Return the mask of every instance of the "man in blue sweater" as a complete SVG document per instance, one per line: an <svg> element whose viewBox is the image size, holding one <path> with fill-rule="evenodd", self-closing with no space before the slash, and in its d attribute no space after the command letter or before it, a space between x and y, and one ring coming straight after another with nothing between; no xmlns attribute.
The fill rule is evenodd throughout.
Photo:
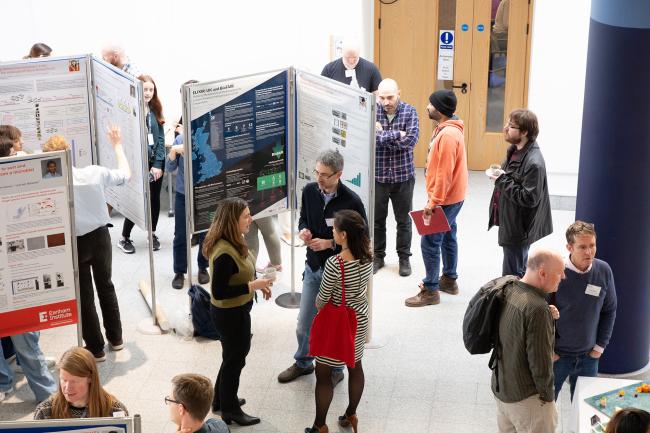
<svg viewBox="0 0 650 433"><path fill-rule="evenodd" d="M555 399L568 375L570 383L571 399L573 398L577 377L582 376L596 377L598 370L598 362L608 343L612 333L616 314L617 301L613 275L610 266L605 262L595 258L596 250L596 233L593 224L577 220L566 230L567 248L570 254L565 261L565 268L566 279L562 281L556 294L555 299L551 299L551 304L555 304L559 311L560 316L556 323L554 366Z"/></svg>

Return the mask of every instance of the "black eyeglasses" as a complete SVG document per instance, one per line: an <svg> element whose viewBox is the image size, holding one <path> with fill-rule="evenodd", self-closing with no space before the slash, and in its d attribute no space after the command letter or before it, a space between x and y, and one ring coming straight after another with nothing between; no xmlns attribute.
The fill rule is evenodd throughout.
<svg viewBox="0 0 650 433"><path fill-rule="evenodd" d="M520 128L510 123L509 123L505 125L506 127L506 128L519 130Z"/></svg>
<svg viewBox="0 0 650 433"><path fill-rule="evenodd" d="M164 399L165 405L168 405L172 403L177 404L183 404L180 402L172 399L168 396L164 397Z"/></svg>
<svg viewBox="0 0 650 433"><path fill-rule="evenodd" d="M317 178L323 178L327 180L331 179L331 178L337 174L337 172L331 173L332 174L321 173L316 170L313 170L313 175Z"/></svg>

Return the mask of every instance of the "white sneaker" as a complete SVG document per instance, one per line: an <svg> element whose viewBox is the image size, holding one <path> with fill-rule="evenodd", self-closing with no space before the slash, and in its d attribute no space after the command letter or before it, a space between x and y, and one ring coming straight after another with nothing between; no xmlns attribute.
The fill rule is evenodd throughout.
<svg viewBox="0 0 650 433"><path fill-rule="evenodd" d="M13 387L6 391L0 391L0 402L4 401L8 396L12 391L13 393Z"/></svg>
<svg viewBox="0 0 650 433"><path fill-rule="evenodd" d="M45 356L45 360L48 370L54 368L56 364L56 362L55 358ZM24 372L21 366L17 364L14 369L15 373L20 374L24 374Z"/></svg>

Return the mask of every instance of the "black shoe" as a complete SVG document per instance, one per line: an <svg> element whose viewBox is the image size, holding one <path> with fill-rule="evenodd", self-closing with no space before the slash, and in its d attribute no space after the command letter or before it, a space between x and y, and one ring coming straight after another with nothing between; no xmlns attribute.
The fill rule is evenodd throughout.
<svg viewBox="0 0 650 433"><path fill-rule="evenodd" d="M83 348L85 349L92 353L94 358L96 362L102 362L106 360L106 355L104 350L103 349L99 351L95 352L93 352L86 346Z"/></svg>
<svg viewBox="0 0 650 433"><path fill-rule="evenodd" d="M160 243L158 238L154 233L152 236L152 242L153 250L156 251L160 250Z"/></svg>
<svg viewBox="0 0 650 433"><path fill-rule="evenodd" d="M184 284L184 274L182 273L176 273L173 279L171 284L173 288L179 290L183 288Z"/></svg>
<svg viewBox="0 0 650 433"><path fill-rule="evenodd" d="M220 406L220 402L214 402L213 400L212 406L212 410L213 412L217 412L221 410ZM245 405L246 404L246 400L242 398L238 398L238 403L240 407Z"/></svg>
<svg viewBox="0 0 650 433"><path fill-rule="evenodd" d="M198 280L199 284L206 284L210 282L210 276L207 270L208 269L199 269L198 274Z"/></svg>
<svg viewBox="0 0 650 433"><path fill-rule="evenodd" d="M278 381L281 383L287 383L292 381L303 375L308 375L314 372L314 366L312 365L305 369L301 368L295 363L278 375Z"/></svg>
<svg viewBox="0 0 650 433"><path fill-rule="evenodd" d="M118 243L118 246L123 252L127 254L131 254L135 253L135 248L130 238L123 237Z"/></svg>
<svg viewBox="0 0 650 433"><path fill-rule="evenodd" d="M375 257L373 261L373 274L376 274L379 270L385 266L384 259L382 258Z"/></svg>
<svg viewBox="0 0 650 433"><path fill-rule="evenodd" d="M344 378L344 374L342 370L333 370L331 376L333 388L335 388Z"/></svg>
<svg viewBox="0 0 650 433"><path fill-rule="evenodd" d="M228 413L222 412L221 418L226 424L230 425L233 421L237 424L241 426L248 426L260 423L260 418L249 415L243 412L235 414Z"/></svg>
<svg viewBox="0 0 650 433"><path fill-rule="evenodd" d="M199 236L197 234L193 234L191 238L191 246L193 247L199 244Z"/></svg>
<svg viewBox="0 0 650 433"><path fill-rule="evenodd" d="M409 257L399 258L399 275L403 277L405 277L411 275L412 271L410 264Z"/></svg>

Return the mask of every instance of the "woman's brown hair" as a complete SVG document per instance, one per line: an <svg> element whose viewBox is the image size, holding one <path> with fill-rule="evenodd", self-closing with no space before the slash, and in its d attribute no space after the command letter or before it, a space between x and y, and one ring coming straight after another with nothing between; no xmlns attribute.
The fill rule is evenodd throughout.
<svg viewBox="0 0 650 433"><path fill-rule="evenodd" d="M20 139L22 135L21 131L16 127L15 126L6 124L7 125L0 125L0 136L5 136L9 138L13 141L16 141Z"/></svg>
<svg viewBox="0 0 650 433"><path fill-rule="evenodd" d="M346 232L347 237L348 247L354 258L358 260L362 265L373 261L373 257L370 247L370 242L367 225L365 221L358 212L351 210L341 210L335 213L334 225L338 232Z"/></svg>
<svg viewBox="0 0 650 433"><path fill-rule="evenodd" d="M650 413L638 408L624 408L615 413L608 423L605 433L647 433L650 429Z"/></svg>
<svg viewBox="0 0 650 433"><path fill-rule="evenodd" d="M59 362L59 368L74 376L88 378L90 379L88 394L87 414L89 418L102 417L112 417L112 409L117 399L111 394L104 390L100 382L99 376L94 357L88 350L80 347L73 347L64 353ZM61 387L61 383L59 380L58 390L52 397L52 419L59 419L71 418L70 406L63 394Z"/></svg>
<svg viewBox="0 0 650 433"><path fill-rule="evenodd" d="M213 221L203 243L203 247L202 251L204 256L209 258L216 243L222 238L232 244L242 257L248 256L248 248L244 238L239 229L239 218L248 206L247 202L240 198L232 197L220 201L215 213Z"/></svg>
<svg viewBox="0 0 650 433"><path fill-rule="evenodd" d="M148 104L150 109L154 114L159 124L163 125L165 122L162 110L162 105L158 96L157 86L155 82L151 76L147 75L141 75L137 78L143 82L151 82L154 86L154 92L152 98Z"/></svg>

